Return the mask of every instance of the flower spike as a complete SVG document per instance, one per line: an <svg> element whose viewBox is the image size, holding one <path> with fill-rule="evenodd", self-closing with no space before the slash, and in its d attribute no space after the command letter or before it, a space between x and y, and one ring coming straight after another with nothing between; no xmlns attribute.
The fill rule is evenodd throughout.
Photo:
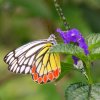
<svg viewBox="0 0 100 100"><path fill-rule="evenodd" d="M54 0L55 7L57 11L63 22L66 29L67 30L71 29L70 28L69 24L67 22L62 10L60 6L57 1L58 0Z"/></svg>

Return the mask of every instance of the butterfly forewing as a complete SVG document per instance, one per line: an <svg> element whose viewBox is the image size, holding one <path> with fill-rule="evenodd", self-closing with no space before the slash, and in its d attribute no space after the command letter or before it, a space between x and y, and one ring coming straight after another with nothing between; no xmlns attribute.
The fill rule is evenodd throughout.
<svg viewBox="0 0 100 100"><path fill-rule="evenodd" d="M30 73L30 70L27 71L28 68L29 70L29 66L31 70L32 63L34 60L37 50L39 51L42 47L43 49L43 46L48 42L44 40L45 41L39 41L35 42L37 41L29 43L18 48L19 49L14 50L6 55L4 59L5 62L9 65L8 69L13 72L18 73L27 73L25 72ZM21 71L22 64L24 66L25 66L23 71ZM27 55L28 51L29 52L32 54L30 56L29 54L27 58ZM33 49L33 54L32 52ZM30 51L31 49L31 53Z"/></svg>

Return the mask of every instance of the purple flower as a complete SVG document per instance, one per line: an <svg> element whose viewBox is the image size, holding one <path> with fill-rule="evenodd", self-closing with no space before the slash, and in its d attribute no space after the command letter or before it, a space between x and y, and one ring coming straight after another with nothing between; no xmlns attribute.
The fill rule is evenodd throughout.
<svg viewBox="0 0 100 100"><path fill-rule="evenodd" d="M73 61L74 59L74 64L77 65L77 63L79 59L80 58L75 57L77 56L72 56Z"/></svg>
<svg viewBox="0 0 100 100"><path fill-rule="evenodd" d="M59 33L65 44L72 43L70 42L76 43L79 47L83 49L85 54L88 55L89 53L88 47L86 43L84 38L80 32L80 31L74 28L66 31L63 31L60 29L55 30ZM74 63L77 64L77 62L79 59L77 57L73 56L72 58L74 59Z"/></svg>

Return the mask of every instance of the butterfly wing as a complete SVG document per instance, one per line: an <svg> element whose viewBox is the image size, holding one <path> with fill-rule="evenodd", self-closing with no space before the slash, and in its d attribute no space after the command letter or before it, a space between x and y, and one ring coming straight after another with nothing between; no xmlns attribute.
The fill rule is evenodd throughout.
<svg viewBox="0 0 100 100"><path fill-rule="evenodd" d="M47 45L46 43L45 49L41 50L37 55L35 59L35 62L33 66L32 67L32 76L33 80L37 82L38 83L47 83L47 82L55 80L57 78L58 78L59 75L61 71L60 64L60 59L59 54L55 53L50 53L49 51L51 46L49 45L51 45L49 42Z"/></svg>
<svg viewBox="0 0 100 100"><path fill-rule="evenodd" d="M16 49L7 54L4 58L4 61L9 65L8 68L11 72L20 73L28 74L28 73L32 75L33 80L38 83L46 83L50 81L55 80L59 75L61 70L60 65L60 59L59 54L55 53L51 53L49 52L51 47L56 44L55 40L50 37L48 39L37 41L31 42Z"/></svg>
<svg viewBox="0 0 100 100"><path fill-rule="evenodd" d="M41 41L37 41L31 42L18 48L17 49L12 51L9 53L4 57L4 61L10 66L8 66L8 70L10 70L12 72L18 73L22 73L26 74L31 73L31 69L32 65L34 62L34 60L36 56L38 53L39 52L43 49L48 42L49 42L51 41L43 40L39 40Z"/></svg>

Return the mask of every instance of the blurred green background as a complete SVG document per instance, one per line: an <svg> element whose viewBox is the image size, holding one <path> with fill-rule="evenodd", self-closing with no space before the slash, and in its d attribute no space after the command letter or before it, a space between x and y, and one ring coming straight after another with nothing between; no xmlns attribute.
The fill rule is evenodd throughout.
<svg viewBox="0 0 100 100"><path fill-rule="evenodd" d="M51 33L55 33L57 37L58 42L61 41L58 34L55 31L57 27L61 27L64 29L63 25L55 9L53 2L53 0L0 0L0 100L64 100L64 93L65 89L70 83L84 81L82 82L86 82L86 79L78 72L72 72L68 73L65 77L58 82L55 82L44 85L39 85L33 82L30 75L16 75L12 73L7 70L7 65L3 62L3 58L7 53L13 49L18 47L28 42L40 39L47 38L48 38ZM79 29L82 33L83 34L93 33L95 34L100 32L100 0L58 0L69 23L71 27L75 27ZM95 82L100 82L100 61L95 61L92 67L92 71L93 77Z"/></svg>

